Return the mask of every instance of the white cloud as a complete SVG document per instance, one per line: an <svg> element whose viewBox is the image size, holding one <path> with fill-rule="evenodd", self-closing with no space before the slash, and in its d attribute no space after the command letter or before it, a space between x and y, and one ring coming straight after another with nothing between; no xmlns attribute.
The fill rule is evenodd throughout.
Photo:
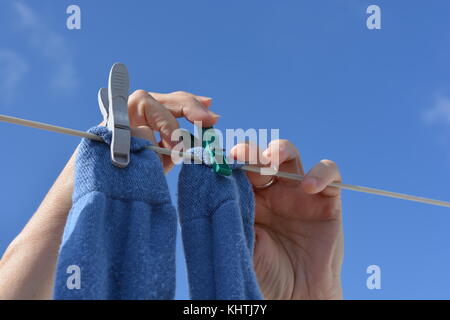
<svg viewBox="0 0 450 320"><path fill-rule="evenodd" d="M436 99L435 104L430 108L424 112L422 116L422 120L427 124L444 124L450 126L450 98L444 97L440 97Z"/></svg>
<svg viewBox="0 0 450 320"><path fill-rule="evenodd" d="M21 24L30 26L34 26L40 23L34 12L27 6L20 2L15 2L14 1L13 6L16 11L16 13L20 16L21 20Z"/></svg>
<svg viewBox="0 0 450 320"><path fill-rule="evenodd" d="M76 70L70 50L64 38L58 33L49 28L44 19L36 14L30 7L21 2L15 1L13 5L14 12L16 17L15 22L24 34L29 44L35 52L48 61L51 65L49 84L54 89L68 91L77 87L78 83Z"/></svg>
<svg viewBox="0 0 450 320"><path fill-rule="evenodd" d="M0 78L0 98L2 102L8 104L12 101L13 97L19 86L20 82L24 77L28 69L26 61L16 53L10 50L0 49L0 70L2 71L2 75Z"/></svg>

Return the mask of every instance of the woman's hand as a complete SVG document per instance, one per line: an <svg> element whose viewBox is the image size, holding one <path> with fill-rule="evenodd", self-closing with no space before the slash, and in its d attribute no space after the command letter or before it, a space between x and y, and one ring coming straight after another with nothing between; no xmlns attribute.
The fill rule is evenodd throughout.
<svg viewBox="0 0 450 320"><path fill-rule="evenodd" d="M165 148L172 148L180 141L171 141L171 136L173 131L179 128L176 118L185 117L189 122L200 121L205 128L215 124L219 116L213 112L209 110L212 101L211 98L196 95L180 91L167 94L152 93L142 90L138 90L129 96L128 106L130 123L133 135L150 140L155 144ZM174 165L170 156L161 156L165 172L168 172ZM157 142L153 133L153 131L159 132L161 141Z"/></svg>
<svg viewBox="0 0 450 320"><path fill-rule="evenodd" d="M309 171L301 182L280 178L266 188L260 189L254 188L255 200L255 241L254 266L261 289L266 299L342 299L342 294L340 276L343 257L343 236L340 191L336 188L326 186L330 183L342 181L337 167L331 160L322 160ZM255 163L259 160L249 158L258 154L260 163L267 163L275 158L277 151L279 155L279 165L271 162L281 171L304 174L298 150L287 140L277 140L271 142L265 151L254 150L257 146L249 144L239 144L232 149L230 154L237 160ZM253 186L263 186L269 184L272 177L248 172L248 176Z"/></svg>

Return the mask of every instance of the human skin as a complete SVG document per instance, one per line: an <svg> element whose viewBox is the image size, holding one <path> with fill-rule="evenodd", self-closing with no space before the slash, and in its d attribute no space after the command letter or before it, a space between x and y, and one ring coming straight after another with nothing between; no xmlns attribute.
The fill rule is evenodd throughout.
<svg viewBox="0 0 450 320"><path fill-rule="evenodd" d="M276 182L266 189L254 189L255 199L255 239L254 266L261 289L266 299L342 299L342 292L340 275L343 258L343 234L340 190L333 187L326 187L332 182L340 182L341 178L336 164L329 160L322 160L307 173L302 181L277 178ZM249 144L239 144L230 151L233 157L241 161L258 161L258 159L249 159L250 155L256 155L262 163L269 163L278 170L305 175L298 150L288 140L277 140L271 142L266 150L259 150L257 146ZM265 185L272 177L247 172L250 182L255 186ZM279 160L271 161L272 157Z"/></svg>
<svg viewBox="0 0 450 320"><path fill-rule="evenodd" d="M301 183L280 179L265 190L255 190L256 211L255 216L255 245L254 266L262 292L267 299L341 299L340 273L343 251L340 191L326 186L333 181L340 181L339 173L335 164L327 160L321 162L312 169ZM0 299L51 299L58 251L68 213L72 205L75 153L74 153L30 220L18 236L11 242L0 261ZM173 148L178 142L171 141L171 133L179 127L176 118L183 117L192 122L201 120L205 128L214 125L220 116L209 110L213 99L184 92L175 92L167 94L153 93L138 89L129 98L129 117L133 135L150 140L166 148ZM298 152L292 144L284 140L271 141L264 153L259 150L260 158L270 161L274 152L279 152L279 166L280 170L303 173ZM239 144L230 153L238 160L249 160L250 149L257 146ZM256 186L265 184L270 177L249 173L249 180ZM174 166L169 156L160 156L166 173ZM161 141L156 141L153 131L160 132Z"/></svg>

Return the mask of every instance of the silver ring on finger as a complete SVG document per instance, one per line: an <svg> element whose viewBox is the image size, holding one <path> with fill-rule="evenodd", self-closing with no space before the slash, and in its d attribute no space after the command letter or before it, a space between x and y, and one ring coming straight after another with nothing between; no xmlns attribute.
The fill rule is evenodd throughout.
<svg viewBox="0 0 450 320"><path fill-rule="evenodd" d="M256 186L256 185L253 186L255 189L260 190L266 189L273 185L277 180L277 177L276 176L272 176L272 178L266 183L265 184Z"/></svg>

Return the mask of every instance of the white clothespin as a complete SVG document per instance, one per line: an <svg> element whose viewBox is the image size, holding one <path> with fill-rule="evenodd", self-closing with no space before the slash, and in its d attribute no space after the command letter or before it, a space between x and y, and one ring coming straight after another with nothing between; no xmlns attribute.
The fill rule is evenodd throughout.
<svg viewBox="0 0 450 320"><path fill-rule="evenodd" d="M124 168L130 163L130 152L131 134L128 113L129 74L125 65L121 63L115 63L112 67L109 75L108 88L101 88L98 93L98 99L99 107L105 121L107 121L107 127L112 131L111 154L112 163L119 168Z"/></svg>

